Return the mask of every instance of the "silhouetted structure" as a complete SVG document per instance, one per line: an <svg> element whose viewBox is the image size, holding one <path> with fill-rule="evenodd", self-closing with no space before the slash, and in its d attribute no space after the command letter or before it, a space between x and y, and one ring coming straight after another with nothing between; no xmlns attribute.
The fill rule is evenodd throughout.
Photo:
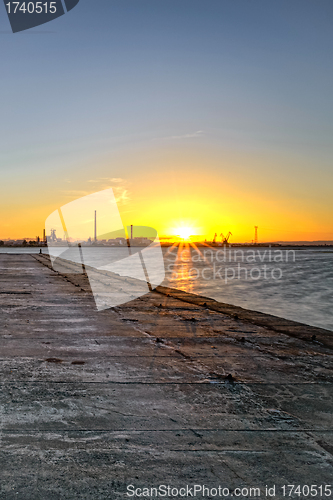
<svg viewBox="0 0 333 500"><path fill-rule="evenodd" d="M258 244L258 226L254 226L255 230L254 243L254 244Z"/></svg>
<svg viewBox="0 0 333 500"><path fill-rule="evenodd" d="M232 236L232 233L229 231L227 235L228 236L224 236L222 232L220 235L222 238L221 242L225 245L227 245L229 241L230 236Z"/></svg>

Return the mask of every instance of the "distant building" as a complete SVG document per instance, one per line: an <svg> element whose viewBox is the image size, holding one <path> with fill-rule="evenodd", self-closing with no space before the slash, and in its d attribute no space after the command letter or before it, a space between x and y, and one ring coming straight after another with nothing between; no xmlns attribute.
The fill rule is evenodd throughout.
<svg viewBox="0 0 333 500"><path fill-rule="evenodd" d="M119 237L115 239L118 244L121 245L125 245L126 243L126 238L121 238Z"/></svg>

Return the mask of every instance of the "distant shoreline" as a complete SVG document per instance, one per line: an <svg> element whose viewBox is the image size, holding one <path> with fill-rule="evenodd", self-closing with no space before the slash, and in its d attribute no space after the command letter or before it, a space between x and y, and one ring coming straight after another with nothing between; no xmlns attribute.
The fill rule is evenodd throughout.
<svg viewBox="0 0 333 500"><path fill-rule="evenodd" d="M161 247L170 247L182 244L184 245L190 244L200 248L266 248L278 248L291 247L300 249L305 248L333 248L333 243L295 243L291 242L281 243L260 243L256 244L242 243L237 243L225 245L209 242L204 243L202 242L176 242L170 243L160 242ZM3 249L48 249L47 245L5 245L0 245L0 251ZM116 245L98 244L96 245L91 245L83 246L86 248L125 248L127 245ZM131 245L131 247L135 247L146 248L143 245ZM62 248L60 244L58 248ZM75 246L74 242L73 246Z"/></svg>

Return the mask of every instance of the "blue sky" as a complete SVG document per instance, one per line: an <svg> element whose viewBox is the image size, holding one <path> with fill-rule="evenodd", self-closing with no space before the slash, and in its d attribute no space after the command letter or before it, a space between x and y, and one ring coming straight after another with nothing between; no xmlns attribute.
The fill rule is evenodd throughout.
<svg viewBox="0 0 333 500"><path fill-rule="evenodd" d="M1 186L2 210L25 198L25 189L43 191L46 197L61 191L60 177L76 179L80 171L84 179L105 175L105 159L117 155L168 148L199 149L209 155L211 151L226 151L245 156L263 155L273 160L253 171L253 159L240 169L240 175L257 176L261 188L266 189L260 178L267 173L281 171L281 185L291 183L297 196L304 195L315 186L317 207L324 192L324 204L329 198L328 186L332 179L332 166L333 6L332 0L176 0L121 0L81 0L77 7L61 18L29 31L12 35L4 7L0 6L1 108L0 133L0 171L4 181ZM135 174L135 163L115 162L110 177L129 177Z"/></svg>

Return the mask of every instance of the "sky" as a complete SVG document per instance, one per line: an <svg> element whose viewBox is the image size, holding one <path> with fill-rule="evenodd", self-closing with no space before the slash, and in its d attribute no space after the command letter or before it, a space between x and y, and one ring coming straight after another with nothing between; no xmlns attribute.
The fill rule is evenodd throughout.
<svg viewBox="0 0 333 500"><path fill-rule="evenodd" d="M132 224L155 227L160 235L176 234L182 226L191 228L194 235L211 239L216 234L231 232L233 241L251 241L254 236L254 225L258 226L259 241L294 240L333 240L333 142L333 95L333 2L328 0L81 0L71 12L45 25L16 34L11 33L5 7L0 4L0 100L0 239L41 236L47 218L54 210L80 197L104 189L113 188L124 225Z"/></svg>

